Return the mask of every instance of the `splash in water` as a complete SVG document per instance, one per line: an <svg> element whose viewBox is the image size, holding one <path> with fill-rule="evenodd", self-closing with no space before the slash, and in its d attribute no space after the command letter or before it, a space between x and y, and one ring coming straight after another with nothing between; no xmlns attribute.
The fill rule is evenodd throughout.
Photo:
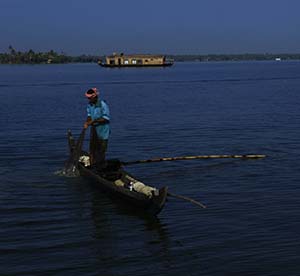
<svg viewBox="0 0 300 276"><path fill-rule="evenodd" d="M71 167L66 167L60 170L54 172L55 175L67 177L78 177L80 175L77 168L75 167L77 166L73 166Z"/></svg>

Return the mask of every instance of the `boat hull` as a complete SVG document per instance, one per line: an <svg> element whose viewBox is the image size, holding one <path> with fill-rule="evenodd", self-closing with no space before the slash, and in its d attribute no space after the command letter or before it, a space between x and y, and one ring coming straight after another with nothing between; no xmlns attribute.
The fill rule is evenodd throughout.
<svg viewBox="0 0 300 276"><path fill-rule="evenodd" d="M130 204L131 204L144 211L148 214L155 216L160 213L164 206L166 201L168 189L166 186L158 190L158 194L151 197L151 198L142 193L137 192L129 189L128 187L124 187L115 185L113 181L108 180L94 171L90 169L79 163L78 168L81 176L86 179L92 181L93 185L102 190L111 194L112 195L122 199ZM120 172L123 178L130 175L126 172L122 170ZM132 178L132 176L129 177Z"/></svg>
<svg viewBox="0 0 300 276"><path fill-rule="evenodd" d="M107 160L106 170L100 172L80 161L81 157L87 157L89 158L87 153L83 151L76 145L82 144L80 140L76 142L72 135L71 131L68 131L68 140L70 156L66 166L74 168L79 172L79 175L93 182L96 187L110 193L116 197L121 198L140 209L154 216L161 212L165 204L169 188L165 187L158 189L148 186L147 186L128 173L122 168L122 163L118 160ZM140 189L137 189L137 187L132 185L139 185ZM81 135L82 140L85 135Z"/></svg>

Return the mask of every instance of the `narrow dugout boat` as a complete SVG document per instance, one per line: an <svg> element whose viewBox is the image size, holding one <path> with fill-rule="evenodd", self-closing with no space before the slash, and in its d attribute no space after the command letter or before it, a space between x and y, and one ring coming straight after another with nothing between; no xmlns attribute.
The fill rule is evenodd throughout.
<svg viewBox="0 0 300 276"><path fill-rule="evenodd" d="M168 187L163 187L159 189L146 185L125 171L122 167L122 163L118 160L107 160L107 164L106 168L103 172L99 172L90 166L89 161L89 157L87 153L81 150L82 142L80 138L77 144L76 143L70 131L68 133L68 140L70 152L70 159L73 165L76 171L76 168L81 176L93 182L98 187L103 190L124 200L151 215L156 215L161 212L165 204L168 193Z"/></svg>

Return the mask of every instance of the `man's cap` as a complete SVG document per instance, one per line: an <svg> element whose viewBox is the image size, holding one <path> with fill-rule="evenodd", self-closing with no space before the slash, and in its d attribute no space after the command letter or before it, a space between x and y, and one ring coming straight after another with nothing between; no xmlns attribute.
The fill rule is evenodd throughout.
<svg viewBox="0 0 300 276"><path fill-rule="evenodd" d="M91 99L97 97L99 94L98 90L96 89L98 88L92 88L88 90L85 94L85 96L89 99Z"/></svg>

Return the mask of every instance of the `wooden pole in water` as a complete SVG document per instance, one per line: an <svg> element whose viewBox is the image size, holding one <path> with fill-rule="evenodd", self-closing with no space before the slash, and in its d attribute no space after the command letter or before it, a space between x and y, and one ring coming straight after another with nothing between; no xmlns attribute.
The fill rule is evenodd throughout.
<svg viewBox="0 0 300 276"><path fill-rule="evenodd" d="M208 208L205 205L200 202L185 196L175 194L168 192L168 194L166 195L180 199L185 200L194 204L203 208Z"/></svg>
<svg viewBox="0 0 300 276"><path fill-rule="evenodd" d="M169 161L185 160L204 159L214 159L231 158L250 159L254 159L265 158L266 156L267 155L249 154L247 155L205 155L189 156L169 157L161 158L157 158L145 160L141 160L125 162L122 162L123 165L128 165L144 163L156 162Z"/></svg>

